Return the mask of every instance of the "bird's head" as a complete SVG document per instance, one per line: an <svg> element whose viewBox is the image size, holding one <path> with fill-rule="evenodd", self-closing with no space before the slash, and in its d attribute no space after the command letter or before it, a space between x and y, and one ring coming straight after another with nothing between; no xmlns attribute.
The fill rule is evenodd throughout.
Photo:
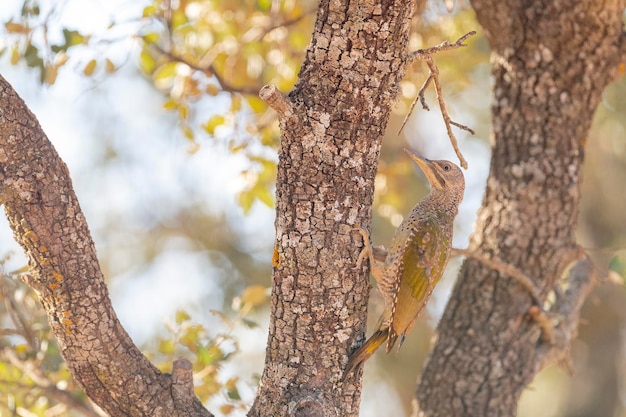
<svg viewBox="0 0 626 417"><path fill-rule="evenodd" d="M458 197L457 205L463 197L465 183L464 176L460 168L455 164L446 160L429 160L405 148L405 150L409 155L413 161L415 161L424 173L429 182L433 192L451 195Z"/></svg>

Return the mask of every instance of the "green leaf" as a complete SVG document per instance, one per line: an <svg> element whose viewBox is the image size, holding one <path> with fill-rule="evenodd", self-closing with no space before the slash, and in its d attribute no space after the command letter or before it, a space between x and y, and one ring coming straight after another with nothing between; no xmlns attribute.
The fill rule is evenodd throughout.
<svg viewBox="0 0 626 417"><path fill-rule="evenodd" d="M185 322L190 320L191 318L189 314L182 310L178 310L176 313L175 318L176 323L179 325L180 325Z"/></svg>
<svg viewBox="0 0 626 417"><path fill-rule="evenodd" d="M214 115L202 126L206 132L210 134L210 135L214 135L215 131L216 128L224 124L226 120L224 116L222 115Z"/></svg>
<svg viewBox="0 0 626 417"><path fill-rule="evenodd" d="M162 83L168 81L175 76L176 72L177 64L176 62L169 62L163 65L162 65L156 69L152 75L154 81Z"/></svg>
<svg viewBox="0 0 626 417"><path fill-rule="evenodd" d="M197 359L204 365L209 365L222 358L223 354L222 350L218 346L214 345L211 345L207 347L202 346L198 346L197 353Z"/></svg>
<svg viewBox="0 0 626 417"><path fill-rule="evenodd" d="M170 340L161 340L158 345L158 351L163 354L167 354L166 355L174 353L175 349L175 347L174 343Z"/></svg>
<svg viewBox="0 0 626 417"><path fill-rule="evenodd" d="M244 214L248 214L250 211L255 200L254 195L250 190L246 190L241 192L238 194L238 202L244 213Z"/></svg>
<svg viewBox="0 0 626 417"><path fill-rule="evenodd" d="M39 55L39 49L31 43L29 43L23 55L26 62L27 66L34 68L43 68L43 59Z"/></svg>
<svg viewBox="0 0 626 417"><path fill-rule="evenodd" d="M142 36L143 41L147 44L152 44L156 43L160 39L160 35L158 33L150 32L152 33L147 33L143 35Z"/></svg>
<svg viewBox="0 0 626 417"><path fill-rule="evenodd" d="M152 55L147 52L148 51L143 50L140 54L139 61L139 65L142 71L147 74L152 74L155 68L156 63L155 60Z"/></svg>
<svg viewBox="0 0 626 417"><path fill-rule="evenodd" d="M241 321L243 325L250 329L254 329L259 327L259 324L256 322L252 320L246 318L242 318Z"/></svg>
<svg viewBox="0 0 626 417"><path fill-rule="evenodd" d="M614 256L613 256L609 263L609 267L608 268L609 270L614 272L621 276L622 278L626 278L626 259L623 258L618 255Z"/></svg>
<svg viewBox="0 0 626 417"><path fill-rule="evenodd" d="M274 206L274 198L272 194L267 187L263 184L257 184L253 189L254 196L267 206L271 208Z"/></svg>
<svg viewBox="0 0 626 417"><path fill-rule="evenodd" d="M143 10L142 15L144 18L153 16L157 13L157 9L155 5L147 5Z"/></svg>

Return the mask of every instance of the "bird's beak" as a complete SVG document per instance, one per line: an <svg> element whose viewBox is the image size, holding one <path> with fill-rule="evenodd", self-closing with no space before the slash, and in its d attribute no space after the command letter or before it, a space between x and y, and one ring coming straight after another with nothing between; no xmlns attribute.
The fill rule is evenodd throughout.
<svg viewBox="0 0 626 417"><path fill-rule="evenodd" d="M444 182L437 172L435 167L432 162L428 159L421 156L406 148L404 148L405 152L410 156L413 161L415 161L424 173L429 182L432 187L439 189L443 189Z"/></svg>

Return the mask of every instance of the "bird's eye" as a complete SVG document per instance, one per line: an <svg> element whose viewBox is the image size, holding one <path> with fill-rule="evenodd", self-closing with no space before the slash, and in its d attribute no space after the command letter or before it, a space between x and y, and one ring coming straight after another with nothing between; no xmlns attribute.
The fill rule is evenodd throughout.
<svg viewBox="0 0 626 417"><path fill-rule="evenodd" d="M451 166L448 164L447 164L443 165L444 172L445 171L449 171L451 170Z"/></svg>

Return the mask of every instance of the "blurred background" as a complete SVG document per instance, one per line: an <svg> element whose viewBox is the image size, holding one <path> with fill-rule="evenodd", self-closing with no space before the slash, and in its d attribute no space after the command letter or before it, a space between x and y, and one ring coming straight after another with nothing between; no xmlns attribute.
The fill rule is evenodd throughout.
<svg viewBox="0 0 626 417"><path fill-rule="evenodd" d="M317 2L310 0L240 0L228 2L205 0L3 0L0 9L0 73L23 98L70 169L76 193L89 224L117 313L135 342L166 373L175 357L186 356L194 362L198 394L217 415L242 416L250 405L263 364L267 327L274 215L273 200L279 133L275 116L255 95L261 86L275 83L284 93L293 88L312 30ZM24 256L13 238L4 216L0 216L0 416L83 416L92 412L76 405L87 402L69 376L35 296L19 279L26 272ZM571 417L626 416L626 298L623 286L606 283L597 287L584 308L579 338L572 347L574 374L557 365L544 370L522 395L518 416ZM489 48L467 2L457 2L450 13L441 1L421 3L409 47L413 50L456 39L473 29L479 33L467 41L468 47L435 55L451 118L476 130L476 135L455 132L468 163L466 195L455 226L455 247L466 247L481 200L489 168L490 86ZM579 243L593 256L601 276L624 274L626 253L626 84L623 77L606 90L587 143L584 189L578 232ZM456 160L432 91L425 95L433 111L425 112L418 104L400 135L398 131L427 75L427 68L416 62L402 83L402 95L390 120L377 175L372 237L375 244L388 244L395 228L414 204L428 192L424 177L401 151L406 145L430 158ZM365 368L362 416L407 416L416 381L434 338L434 332L462 260L453 258L424 315L398 354L376 354ZM375 324L382 307L377 291L372 291L369 323ZM62 401L60 390L75 393L75 404Z"/></svg>

